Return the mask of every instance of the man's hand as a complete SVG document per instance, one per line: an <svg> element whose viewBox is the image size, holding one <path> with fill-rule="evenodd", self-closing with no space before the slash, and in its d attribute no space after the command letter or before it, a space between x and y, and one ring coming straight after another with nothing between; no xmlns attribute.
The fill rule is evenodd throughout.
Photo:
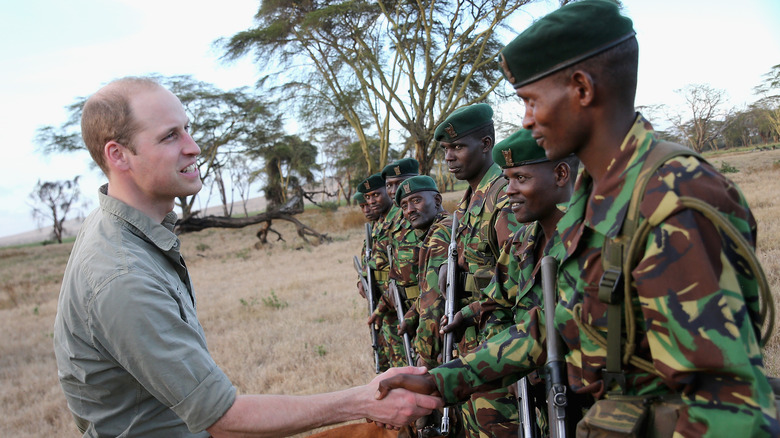
<svg viewBox="0 0 780 438"><path fill-rule="evenodd" d="M381 328L383 320L382 319L380 315L376 313L372 313L369 318L367 322L367 325L372 326L375 324L377 329Z"/></svg>
<svg viewBox="0 0 780 438"><path fill-rule="evenodd" d="M443 298L446 296L447 277L448 269L448 265L444 264L439 268L438 275L438 282L439 290Z"/></svg>
<svg viewBox="0 0 780 438"><path fill-rule="evenodd" d="M376 378L380 379L378 389L376 396L377 399L382 399L386 396L394 389L401 388L419 394L439 396L438 390L435 385L435 381L433 377L425 371L424 373L404 374L397 374L391 377L384 377L384 374ZM418 367L412 369L421 369Z"/></svg>
<svg viewBox="0 0 780 438"><path fill-rule="evenodd" d="M443 402L436 391L432 376L428 375L426 367L404 367L400 368L392 368L374 379L368 386L376 388L375 393L376 404L370 407L373 412L367 417L381 427L396 428L412 423L418 418L429 414L433 410L443 407ZM410 386L416 389L411 391L406 387L409 378L416 378L425 380L430 379L430 387L414 384Z"/></svg>
<svg viewBox="0 0 780 438"><path fill-rule="evenodd" d="M366 299L366 293L363 286L363 282L362 281L358 281L357 286L358 291L361 297L365 299Z"/></svg>

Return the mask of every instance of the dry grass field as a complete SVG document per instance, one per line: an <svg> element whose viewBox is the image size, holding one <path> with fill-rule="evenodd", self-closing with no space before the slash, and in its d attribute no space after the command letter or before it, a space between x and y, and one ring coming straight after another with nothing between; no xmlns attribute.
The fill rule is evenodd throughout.
<svg viewBox="0 0 780 438"><path fill-rule="evenodd" d="M242 393L272 393L303 394L336 390L368 382L374 376L365 317L365 302L357 296L352 258L359 250L362 238L362 215L354 208L341 208L335 212L310 211L301 216L302 221L334 238L332 243L318 246L307 245L296 236L293 227L285 222L274 222L274 226L287 240L256 248L256 226L238 230L214 229L180 236L197 292L199 315L207 334L211 353ZM72 244L0 249L0 408L0 436L78 436L58 384L52 346L52 328L62 273ZM777 302L780 290L780 150L722 155L710 159L719 168L724 161L740 171L728 175L738 183L749 200L759 224L759 254ZM775 335L766 350L769 373L780 376L780 346ZM458 194L448 193L446 206L451 207Z"/></svg>

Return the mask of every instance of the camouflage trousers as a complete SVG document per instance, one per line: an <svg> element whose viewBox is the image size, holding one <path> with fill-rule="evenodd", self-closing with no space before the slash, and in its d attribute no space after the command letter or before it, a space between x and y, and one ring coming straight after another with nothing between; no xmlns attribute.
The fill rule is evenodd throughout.
<svg viewBox="0 0 780 438"><path fill-rule="evenodd" d="M443 342L442 335L439 333L440 321L444 313L444 301L437 293L431 293L427 294L423 294L417 304L417 311L419 315L419 321L414 342L414 345L418 355L418 361L417 365L424 366L431 369L441 364L442 359L441 355L443 351Z"/></svg>
<svg viewBox="0 0 780 438"><path fill-rule="evenodd" d="M392 309L384 314L381 330L382 336L385 340L387 344L386 352L390 367L402 367L408 365L404 349L403 339L398 333L399 322L394 309Z"/></svg>

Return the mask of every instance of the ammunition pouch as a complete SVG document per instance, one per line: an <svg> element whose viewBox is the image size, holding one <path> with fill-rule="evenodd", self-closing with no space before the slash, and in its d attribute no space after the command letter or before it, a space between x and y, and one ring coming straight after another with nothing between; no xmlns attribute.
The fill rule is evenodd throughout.
<svg viewBox="0 0 780 438"><path fill-rule="evenodd" d="M386 283L388 281L389 277L389 271L385 270L374 270L374 279L382 284Z"/></svg>
<svg viewBox="0 0 780 438"><path fill-rule="evenodd" d="M460 273L460 282L462 286L460 290L464 291L464 298L470 298L475 301L480 299L482 291L491 282L492 274L484 275L489 271L480 269L475 274L465 273Z"/></svg>
<svg viewBox="0 0 780 438"><path fill-rule="evenodd" d="M400 298L404 301L404 305L403 309L406 310L410 309L414 307L414 301L419 295L419 288L417 285L404 287L405 286L396 286L399 292Z"/></svg>
<svg viewBox="0 0 780 438"><path fill-rule="evenodd" d="M605 399L597 401L577 425L576 438L619 437L658 438L672 437L676 426L683 403L679 394L669 394L661 396L630 396L609 394Z"/></svg>

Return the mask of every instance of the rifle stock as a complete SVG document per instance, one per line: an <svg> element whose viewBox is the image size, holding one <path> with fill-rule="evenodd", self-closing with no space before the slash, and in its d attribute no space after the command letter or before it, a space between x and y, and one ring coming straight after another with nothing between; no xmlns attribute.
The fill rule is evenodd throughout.
<svg viewBox="0 0 780 438"><path fill-rule="evenodd" d="M541 267L546 333L547 361L545 365L547 376L547 397L550 434L550 438L563 438L567 436L566 423L566 413L567 397L566 393L567 383L565 364L561 351L561 341L555 328L554 319L557 289L557 261L551 256L545 256L541 262Z"/></svg>

